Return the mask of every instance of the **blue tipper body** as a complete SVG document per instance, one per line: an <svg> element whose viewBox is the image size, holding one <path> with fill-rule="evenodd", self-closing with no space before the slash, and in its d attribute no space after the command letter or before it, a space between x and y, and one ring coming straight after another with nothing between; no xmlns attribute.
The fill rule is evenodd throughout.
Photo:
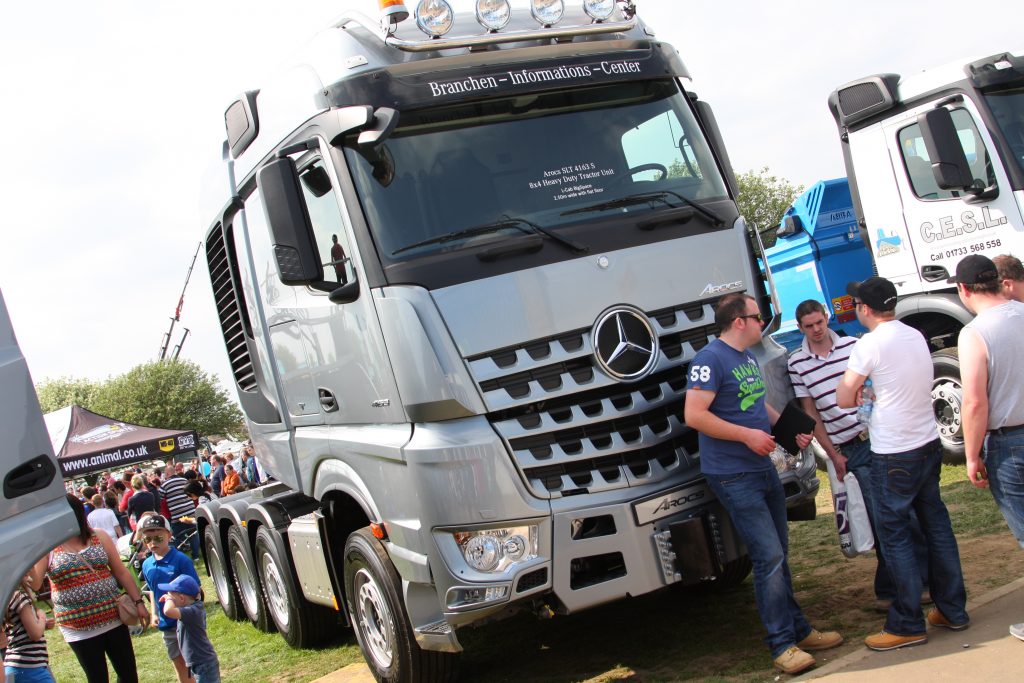
<svg viewBox="0 0 1024 683"><path fill-rule="evenodd" d="M830 312L830 327L841 335L858 335L866 331L856 319L852 298L846 294L847 282L862 280L873 275L872 255L860 237L847 179L841 178L817 182L802 194L784 214L775 245L766 251L780 301L782 324L774 338L790 351L799 346L803 338L794 315L797 305L807 299L815 299L822 302Z"/></svg>

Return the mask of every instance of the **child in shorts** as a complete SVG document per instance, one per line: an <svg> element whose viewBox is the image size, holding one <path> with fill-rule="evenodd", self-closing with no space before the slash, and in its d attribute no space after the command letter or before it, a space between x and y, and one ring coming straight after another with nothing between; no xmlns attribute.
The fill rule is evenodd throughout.
<svg viewBox="0 0 1024 683"><path fill-rule="evenodd" d="M220 683L219 660L206 631L206 615L199 584L190 575L180 575L167 584L160 584L159 589L163 592L163 612L167 617L177 620L176 634L180 651L196 683Z"/></svg>

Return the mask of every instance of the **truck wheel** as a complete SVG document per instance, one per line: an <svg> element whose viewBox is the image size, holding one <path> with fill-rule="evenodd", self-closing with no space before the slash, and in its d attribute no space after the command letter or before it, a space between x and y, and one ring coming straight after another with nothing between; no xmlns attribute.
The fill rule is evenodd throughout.
<svg viewBox="0 0 1024 683"><path fill-rule="evenodd" d="M206 554L207 568L214 582L218 601L226 616L230 619L237 621L244 619L245 615L240 605L240 598L234 584L227 575L227 565L221 549L216 527L211 525L206 527L204 531L204 541Z"/></svg>
<svg viewBox="0 0 1024 683"><path fill-rule="evenodd" d="M260 586L254 562L243 530L236 526L231 526L228 532L228 555L230 559L235 582L240 598L240 602L246 616L260 631L271 632L275 629L269 617L268 610Z"/></svg>
<svg viewBox="0 0 1024 683"><path fill-rule="evenodd" d="M330 640L336 633L337 616L335 612L325 607L308 602L299 589L292 562L287 553L283 538L275 530L262 526L257 531L255 546L255 559L269 615L280 634L291 647L306 648L322 645Z"/></svg>
<svg viewBox="0 0 1024 683"><path fill-rule="evenodd" d="M752 571L752 564L749 556L744 556L726 563L722 572L712 584L714 591L725 591L730 590L741 584Z"/></svg>
<svg viewBox="0 0 1024 683"><path fill-rule="evenodd" d="M458 667L458 654L423 650L417 644L400 597L401 579L381 544L365 527L352 533L346 543L344 557L345 598L348 611L361 649L367 664L376 680L382 683L416 683L422 681L448 681L456 679Z"/></svg>
<svg viewBox="0 0 1024 683"><path fill-rule="evenodd" d="M963 394L960 376L960 365L956 348L938 350L932 354L934 374L931 395L936 425L946 461L963 463L965 450L962 423L962 406Z"/></svg>

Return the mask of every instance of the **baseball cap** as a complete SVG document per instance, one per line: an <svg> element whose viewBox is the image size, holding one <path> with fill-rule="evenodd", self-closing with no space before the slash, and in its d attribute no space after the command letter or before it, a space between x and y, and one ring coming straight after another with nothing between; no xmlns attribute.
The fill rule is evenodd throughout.
<svg viewBox="0 0 1024 683"><path fill-rule="evenodd" d="M992 260L980 254L973 254L963 258L957 265L954 277L947 279L947 283L952 284L956 283L965 284L981 284L999 281L998 269Z"/></svg>
<svg viewBox="0 0 1024 683"><path fill-rule="evenodd" d="M876 311L891 311L895 309L898 296L896 289L892 282L884 278L875 276L859 282L849 282L846 290L848 294Z"/></svg>
<svg viewBox="0 0 1024 683"><path fill-rule="evenodd" d="M142 519L138 525L137 530L142 531L157 529L164 530L169 533L173 533L170 524L166 518L158 514L152 514Z"/></svg>
<svg viewBox="0 0 1024 683"><path fill-rule="evenodd" d="M157 585L158 590L180 593L190 596L197 596L200 592L200 587L197 581L190 576L183 574L174 578L171 582Z"/></svg>

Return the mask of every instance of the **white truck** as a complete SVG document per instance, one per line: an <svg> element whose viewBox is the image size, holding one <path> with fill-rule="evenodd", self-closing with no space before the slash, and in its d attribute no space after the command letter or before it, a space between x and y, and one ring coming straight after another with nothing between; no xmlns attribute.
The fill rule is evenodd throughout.
<svg viewBox="0 0 1024 683"><path fill-rule="evenodd" d="M77 522L69 504L31 377L17 341L3 297L0 291L0 442L0 475L2 482L0 493L0 588L0 604L6 608L11 592L33 564L58 544L78 532Z"/></svg>
<svg viewBox="0 0 1024 683"><path fill-rule="evenodd" d="M899 296L896 317L923 333L932 348L935 373L932 396L938 432L948 455L962 458L961 391L956 347L959 330L973 317L960 302L954 285L946 284L960 259L970 254L1024 256L1024 52L997 54L935 68L902 78L895 74L874 75L845 84L830 94L829 103L841 140L855 220L846 236L823 230L819 236L806 223L847 221L841 210L837 219L821 215L823 199L835 181L817 184L788 212L778 233L779 239L768 255L769 263L786 260L786 272L773 272L787 316L792 316L796 301L813 295L829 302L834 312L832 326L846 333L862 332L853 316L853 302L845 292L845 279L862 279L876 273L895 283ZM800 242L810 242L813 265L793 257ZM870 262L856 253L860 245L871 251ZM863 263L863 272L851 273L853 262Z"/></svg>
<svg viewBox="0 0 1024 683"><path fill-rule="evenodd" d="M568 613L672 585L731 585L746 578L751 564L727 516L701 478L697 434L682 421L687 368L695 353L716 336L712 305L726 292L750 291L770 310L735 202L736 182L710 107L691 90L689 75L674 48L655 39L630 2L534 0L514 9L502 0L478 1L476 15L456 15L440 0L419 2L414 23L401 3L385 0L383 22L348 13L317 37L291 70L231 103L225 115L227 138L217 180L206 186L206 260L237 392L259 459L277 483L206 504L197 512L205 557L224 611L304 647L322 641L350 623L373 675L381 681L447 680L457 675L458 628L527 607L545 615ZM814 517L815 463L809 452L779 464L792 518ZM790 396L783 349L768 339L758 351L773 404L780 409Z"/></svg>

